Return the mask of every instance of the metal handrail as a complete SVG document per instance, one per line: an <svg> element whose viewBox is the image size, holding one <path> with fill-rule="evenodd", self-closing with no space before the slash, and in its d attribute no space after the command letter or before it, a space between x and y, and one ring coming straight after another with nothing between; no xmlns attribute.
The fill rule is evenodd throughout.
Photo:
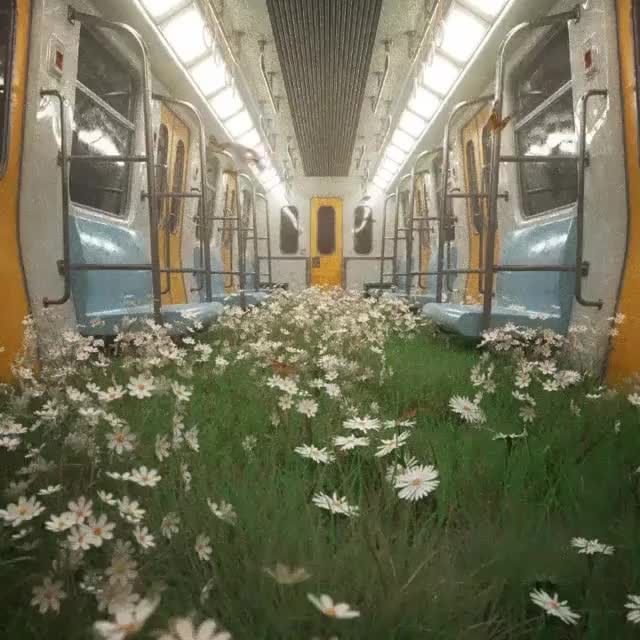
<svg viewBox="0 0 640 640"><path fill-rule="evenodd" d="M582 306L602 309L603 303L602 299L591 301L584 298L582 294L582 280L584 269L587 266L583 259L584 255L584 221L585 199L585 179L587 160L586 138L587 120L587 107L589 100L593 97L608 97L608 91L592 89L586 92L580 99L580 130L578 154L578 179L576 225L576 238L575 297L577 302Z"/></svg>
<svg viewBox="0 0 640 640"><path fill-rule="evenodd" d="M159 254L159 245L157 232L159 219L157 204L155 174L154 145L152 113L152 79L150 61L146 43L140 34L127 24L110 21L95 15L79 12L70 6L68 10L68 21L74 25L76 21L125 34L131 37L139 49L142 62L142 79L144 135L145 145L145 156L122 157L122 162L145 162L147 172L147 186L149 197L149 220L151 269L153 308L154 322L162 324L161 278ZM70 272L70 262L66 260L63 268L66 272ZM65 273L65 278L70 278L70 273Z"/></svg>
<svg viewBox="0 0 640 640"><path fill-rule="evenodd" d="M521 33L529 30L580 19L581 10L578 4L572 11L546 16L536 21L521 23L510 30L500 45L497 58L495 80L495 96L493 104L492 116L498 125L495 129L492 143L490 169L488 212L488 236L485 251L485 280L483 304L482 326L486 330L490 329L495 275L494 271L495 251L497 227L497 209L499 193L499 168L501 160L502 126L506 73L506 53L512 41Z"/></svg>
<svg viewBox="0 0 640 640"><path fill-rule="evenodd" d="M386 232L387 210L389 201L398 196L395 192L390 194L386 194L385 196L383 208L383 215L381 229L381 245L380 268L380 285L384 285L384 265L386 250L386 243L387 239Z"/></svg>
<svg viewBox="0 0 640 640"><path fill-rule="evenodd" d="M419 162L423 159L439 153L442 149L440 146L422 151L416 158L413 164L410 175L411 184L410 188L409 207L409 219L408 230L406 234L407 249L406 262L406 272L410 273L413 260L413 237L415 230L414 225L415 192L416 176L416 172ZM413 281L413 277L407 277L405 285L406 296L410 295ZM439 236L443 235L440 232Z"/></svg>
<svg viewBox="0 0 640 640"><path fill-rule="evenodd" d="M69 167L68 160L65 100L60 91L53 89L40 91L41 96L51 96L57 98L59 103L60 131L60 148L58 159L61 170L62 214L62 225L63 255L62 262L64 266L62 273L64 285L64 291L61 297L53 299L44 296L43 301L44 307L64 304L71 298L71 272L69 268L70 256L69 219L70 221L69 206L70 199L69 192L69 179L68 175Z"/></svg>
<svg viewBox="0 0 640 640"><path fill-rule="evenodd" d="M259 64L261 72L262 77L266 86L270 102L275 114L279 113L280 109L279 101L273 93L272 83L269 78L266 70L265 61L265 56L264 51L261 51L259 58Z"/></svg>
<svg viewBox="0 0 640 640"><path fill-rule="evenodd" d="M402 185L406 180L411 178L411 172L400 177L397 183L395 195L396 197L395 216L394 227L393 257L392 270L393 275L392 278L392 286L398 286L397 275L398 242L399 240L399 230L400 204L401 200L400 195L401 191L400 190Z"/></svg>
<svg viewBox="0 0 640 640"><path fill-rule="evenodd" d="M373 114L377 113L384 91L390 70L390 54L389 52L391 41L385 39L384 43L385 49L385 59L384 68L380 80L377 95L372 100L372 108Z"/></svg>
<svg viewBox="0 0 640 640"><path fill-rule="evenodd" d="M270 214L268 198L263 193L257 192L256 196L262 200L263 200L265 207L266 239L267 251L267 255L264 257L259 256L259 259L267 259L268 286L273 286L272 265L271 240L270 221Z"/></svg>

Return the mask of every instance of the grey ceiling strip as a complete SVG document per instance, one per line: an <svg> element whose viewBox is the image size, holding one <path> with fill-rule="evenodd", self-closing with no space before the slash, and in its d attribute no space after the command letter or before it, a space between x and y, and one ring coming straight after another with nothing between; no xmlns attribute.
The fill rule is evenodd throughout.
<svg viewBox="0 0 640 640"><path fill-rule="evenodd" d="M266 0L282 71L282 75L298 141L300 157L306 176L343 176L349 173L380 14L382 0Z"/></svg>

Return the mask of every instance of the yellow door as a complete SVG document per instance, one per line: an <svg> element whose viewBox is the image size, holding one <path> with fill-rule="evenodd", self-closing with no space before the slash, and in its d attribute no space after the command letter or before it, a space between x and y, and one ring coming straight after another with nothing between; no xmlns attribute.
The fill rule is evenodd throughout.
<svg viewBox="0 0 640 640"><path fill-rule="evenodd" d="M190 135L187 125L171 110L162 105L161 122L158 139L157 161L160 174L158 189L163 192L181 193L186 190ZM159 199L160 214L159 245L160 263L162 268L180 268L184 266L182 261L183 219L186 199L177 197ZM180 304L187 302L184 273L167 273L162 276L162 304Z"/></svg>
<svg viewBox="0 0 640 640"><path fill-rule="evenodd" d="M627 255L618 308L619 312L625 315L625 320L618 328L618 333L612 340L612 348L609 358L607 371L609 383L621 382L640 370L638 355L640 351L640 161L638 97L637 89L638 75L640 68L640 0L617 0L619 53L621 66L622 92L624 119L628 200L628 217Z"/></svg>
<svg viewBox="0 0 640 640"><path fill-rule="evenodd" d="M340 287L342 284L342 266L343 254L342 231L342 200L338 198L311 198L311 286Z"/></svg>
<svg viewBox="0 0 640 640"><path fill-rule="evenodd" d="M234 261L233 257L234 239L237 238L237 195L238 181L236 172L229 171L225 171L223 175L224 203L223 214L224 218L221 231L221 247L223 267L225 272L232 272ZM225 294L236 290L234 283L234 276L230 274L224 276L224 284Z"/></svg>
<svg viewBox="0 0 640 640"><path fill-rule="evenodd" d="M491 130L488 122L491 110L487 106L473 117L462 130L462 142L464 154L465 191L469 194L489 193L489 177ZM466 200L467 222L469 245L469 269L482 269L485 261L485 245L487 225L487 208L488 202L486 198L472 198ZM483 290L483 274L468 274L465 289L465 303L470 304L481 303ZM496 246L495 255L499 255L499 237L496 237Z"/></svg>
<svg viewBox="0 0 640 640"><path fill-rule="evenodd" d="M416 228L418 232L419 260L420 267L419 272L425 273L428 269L431 256L430 237L430 221L423 218L430 217L427 192L427 183L425 179L425 173L417 174L415 188L415 196L414 217L417 218ZM418 282L418 287L422 294L426 293L428 288L428 276L424 275L419 277Z"/></svg>
<svg viewBox="0 0 640 640"><path fill-rule="evenodd" d="M20 172L28 53L30 14L30 0L19 0L0 5L0 252L0 279L3 284L3 310L0 314L0 381L7 381L11 378L10 365L22 348L23 334L22 320L30 311L22 267L18 237L18 217Z"/></svg>

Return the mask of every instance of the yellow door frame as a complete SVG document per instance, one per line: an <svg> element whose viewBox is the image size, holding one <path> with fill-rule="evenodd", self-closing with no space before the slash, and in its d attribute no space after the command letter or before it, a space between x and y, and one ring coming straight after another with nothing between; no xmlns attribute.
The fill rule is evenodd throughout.
<svg viewBox="0 0 640 640"><path fill-rule="evenodd" d="M311 231L310 235L311 247L310 251L311 263L311 286L342 287L343 267L343 230L342 226L343 212L343 202L341 198L331 197L327 198L315 197L311 199ZM332 252L321 252L318 245L319 237L318 231L321 220L319 216L329 215L329 208L334 210L334 239Z"/></svg>
<svg viewBox="0 0 640 640"><path fill-rule="evenodd" d="M233 272L233 258L234 238L237 238L237 209L238 199L237 195L238 183L238 174L234 171L224 171L223 176L224 202L223 213L224 220L223 220L221 236L221 254L223 265L223 270L226 272ZM230 273L224 276L224 289L225 293L230 293L236 291L234 276Z"/></svg>
<svg viewBox="0 0 640 640"><path fill-rule="evenodd" d="M607 378L609 383L620 383L640 370L640 361L638 357L640 353L640 146L638 142L639 131L637 57L640 53L635 51L636 37L640 39L640 33L635 34L634 21L634 0L617 0L618 38L619 56L621 68L621 78L628 202L628 217L626 261L617 311L625 315L625 320L618 329L618 334L613 337L607 364ZM640 11L640 3L636 1L636 11Z"/></svg>
<svg viewBox="0 0 640 640"><path fill-rule="evenodd" d="M430 220L423 219L430 217L429 199L427 189L427 182L425 178L425 173L420 173L416 176L415 183L415 194L414 217L418 219L417 229L419 252L419 271L423 273L427 271L431 256L431 249L430 242L431 238L430 229ZM418 281L418 288L424 295L428 290L428 276L419 276Z"/></svg>
<svg viewBox="0 0 640 640"><path fill-rule="evenodd" d="M487 105L474 115L463 128L461 134L465 187L466 193L488 193L488 186L486 176L486 170L490 162L490 150L485 147L483 134L488 126L491 110ZM481 268L484 264L484 240L474 223L474 214L477 206L481 217L483 231L487 229L488 213L488 203L486 198L476 200L466 199L466 209L469 255L468 263L470 269ZM465 304L472 304L481 303L483 298L483 274L467 274L465 289ZM474 165L470 167L470 159L467 152L469 144L473 145L472 161ZM500 238L497 232L495 251L494 255L498 255Z"/></svg>
<svg viewBox="0 0 640 640"><path fill-rule="evenodd" d="M11 365L23 347L23 320L30 312L30 308L22 262L19 240L19 194L23 141L23 130L25 111L25 97L27 77L31 15L31 0L15 0L14 46L10 57L11 63L8 107L9 111L8 127L5 133L9 136L6 148L7 155L5 168L0 167L0 201L2 208L0 219L0 279L3 283L3 310L0 314L0 381L6 382L11 379Z"/></svg>
<svg viewBox="0 0 640 640"><path fill-rule="evenodd" d="M168 150L166 171L162 186L166 192L185 192L188 176L188 165L190 146L190 131L186 123L171 110L163 104L161 108L161 122L168 130ZM183 268L182 256L183 224L185 204L185 198L161 198L160 205L159 253L161 267ZM162 277L163 289L162 304L182 304L187 302L184 273L170 273ZM166 261L167 240L170 259ZM180 147L182 158L178 158Z"/></svg>

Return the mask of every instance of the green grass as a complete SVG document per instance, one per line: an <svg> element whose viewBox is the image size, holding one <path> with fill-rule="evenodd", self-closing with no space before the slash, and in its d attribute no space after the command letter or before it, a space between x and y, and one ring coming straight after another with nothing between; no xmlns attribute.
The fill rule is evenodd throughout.
<svg viewBox="0 0 640 640"><path fill-rule="evenodd" d="M384 418L395 418L414 410L417 422L408 449L420 462L436 465L442 483L431 497L414 504L401 501L384 478L387 462L374 458L369 451L340 456L332 466L319 466L292 453L293 447L305 442L305 419L294 415L275 428L270 421L275 396L253 380L248 365L235 364L221 377L204 365L195 373L193 400L184 421L200 429L200 453L191 456L192 490L184 495L178 459L161 466L163 480L156 489L130 490L129 494L145 496L149 526L157 532L159 521L169 510L180 513L182 533L169 543L159 536L152 562L142 565L146 583L165 583L162 604L148 630L162 626L168 617L194 612L220 621L237 639L266 640L338 636L343 639L630 638L638 634L623 618L626 594L640 592L639 495L635 469L640 463L640 428L637 411L618 399L585 401L584 388L537 396L539 416L525 440L517 441L509 452L504 441L493 441L491 433L461 423L446 405L452 394L474 395L468 375L478 356L474 349L422 331L413 338L392 339L385 350L394 375L382 386L361 383L351 399L363 413L375 400ZM56 616L40 616L29 605L31 586L48 571L41 555L19 562L6 534L0 540L0 638L86 638L91 621L99 618L92 598L81 593L72 579L65 582L73 603ZM153 437L167 430L170 402L163 398L153 403L129 403L125 410L146 444L136 463L158 467L153 454ZM513 372L506 363L496 371L499 392L482 400L490 429L508 433L521 431L517 402L510 394ZM577 629L548 618L529 602L528 592L537 585L559 594L583 615ZM333 622L315 611L306 598L307 593L326 593L362 611L361 619ZM352 520L333 516L311 505L311 495L319 490L345 495L361 508L361 516ZM340 429L343 415L335 404L325 400L311 426L314 445L325 446ZM614 556L597 558L592 565L568 545L573 536L595 537L616 547ZM304 567L313 575L306 583L280 587L262 571L278 562ZM235 527L214 518L206 508L205 498L229 500L239 514ZM209 534L214 552L210 563L198 560L192 547L197 534ZM241 447L245 436L257 436L258 444L251 456ZM201 588L212 579L210 598L200 603ZM583 407L580 417L568 410L571 397ZM97 484L116 491L118 483L106 480ZM76 483L87 482L87 475L65 477ZM621 419L620 434L614 431L614 419ZM6 467L0 478L7 482L11 474Z"/></svg>

